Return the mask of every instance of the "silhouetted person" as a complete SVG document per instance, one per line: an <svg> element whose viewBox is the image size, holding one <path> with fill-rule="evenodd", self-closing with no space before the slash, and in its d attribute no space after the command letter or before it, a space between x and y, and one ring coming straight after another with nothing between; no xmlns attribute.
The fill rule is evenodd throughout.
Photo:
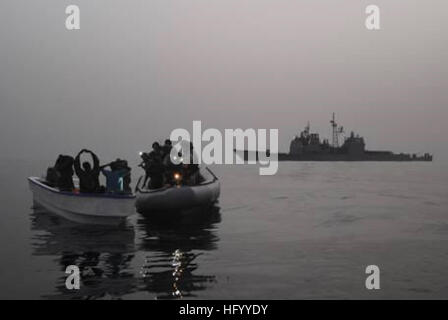
<svg viewBox="0 0 448 320"><path fill-rule="evenodd" d="M202 180L200 173L199 165L197 164L184 164L182 170L183 179L183 183L186 185L193 186L198 184L203 181Z"/></svg>
<svg viewBox="0 0 448 320"><path fill-rule="evenodd" d="M106 178L106 192L127 192L126 190L130 191L130 169L127 165L127 162L123 160L118 159L111 163L101 167L101 171ZM128 180L126 183L126 188L125 185L125 176ZM109 166L111 170L104 169Z"/></svg>
<svg viewBox="0 0 448 320"><path fill-rule="evenodd" d="M149 184L149 188L154 189L163 187L164 181L164 173L165 169L163 165L162 156L162 150L158 142L154 142L152 146L153 150L149 153L148 157L147 172L149 175L150 180Z"/></svg>
<svg viewBox="0 0 448 320"><path fill-rule="evenodd" d="M62 191L71 191L74 189L73 176L74 172L73 168L74 160L72 156L61 156L59 163L57 160L57 169L60 175L59 177L58 184L58 188Z"/></svg>
<svg viewBox="0 0 448 320"><path fill-rule="evenodd" d="M59 188L62 191L71 191L74 189L73 178L74 171L73 170L73 165L74 161L73 157L65 155L59 155L55 163L54 167L48 168L47 172L46 181L50 186Z"/></svg>
<svg viewBox="0 0 448 320"><path fill-rule="evenodd" d="M197 157L195 154L194 147L193 149L193 145L190 141L190 163L184 163L183 168L182 166L183 178L183 183L190 186L199 184L203 179L201 175L200 174L200 169L198 164L194 163Z"/></svg>
<svg viewBox="0 0 448 320"><path fill-rule="evenodd" d="M55 167L48 167L46 174L46 183L51 187L57 187L58 182L59 178L59 173Z"/></svg>
<svg viewBox="0 0 448 320"><path fill-rule="evenodd" d="M128 163L126 160L122 160L123 168L126 169L127 169L127 173L124 175L123 180L123 191L126 193L132 193L132 190L130 186L131 182L131 169L128 165Z"/></svg>
<svg viewBox="0 0 448 320"><path fill-rule="evenodd" d="M169 157L172 148L172 144L171 140L167 139L166 139L163 146L161 147L162 151L162 156L164 160L165 160L167 156Z"/></svg>
<svg viewBox="0 0 448 320"><path fill-rule="evenodd" d="M152 145L152 150L149 154L151 158L152 155L152 157L157 156L161 157L163 156L162 152L162 148L158 142L154 142Z"/></svg>
<svg viewBox="0 0 448 320"><path fill-rule="evenodd" d="M74 164L75 172L79 178L79 182L80 192L91 193L100 192L101 190L99 182L100 167L98 158L93 152L89 150L83 149L78 154L75 159ZM92 156L93 162L93 169L89 162L83 162L81 170L80 157L82 153L88 153Z"/></svg>
<svg viewBox="0 0 448 320"><path fill-rule="evenodd" d="M149 162L150 164L149 157L149 153L143 152L140 153L140 154L142 161L139 165L145 172L145 175L143 183L143 187L145 187L150 174L149 173Z"/></svg>
<svg viewBox="0 0 448 320"><path fill-rule="evenodd" d="M163 157L163 164L165 168L165 182L172 185L176 183L174 176L175 173L181 173L182 169L182 165L180 164L174 164L171 158L172 144L171 140L167 139L165 142L164 146L162 147ZM182 154L180 151L177 156L178 158L182 158Z"/></svg>

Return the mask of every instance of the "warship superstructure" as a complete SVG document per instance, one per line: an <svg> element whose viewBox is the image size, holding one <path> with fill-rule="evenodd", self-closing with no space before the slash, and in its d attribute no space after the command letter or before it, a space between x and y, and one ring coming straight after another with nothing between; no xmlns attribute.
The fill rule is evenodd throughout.
<svg viewBox="0 0 448 320"><path fill-rule="evenodd" d="M290 144L289 153L278 153L278 161L432 161L433 157L430 153L418 154L396 153L389 151L378 151L366 150L364 138L356 134L352 131L348 136L343 138L343 143L340 144L341 137L345 132L344 128L336 123L334 112L330 122L332 131L332 139L331 144L328 139L321 139L318 133L311 133L309 123L301 133L293 138ZM250 151L244 150L244 158L247 160Z"/></svg>

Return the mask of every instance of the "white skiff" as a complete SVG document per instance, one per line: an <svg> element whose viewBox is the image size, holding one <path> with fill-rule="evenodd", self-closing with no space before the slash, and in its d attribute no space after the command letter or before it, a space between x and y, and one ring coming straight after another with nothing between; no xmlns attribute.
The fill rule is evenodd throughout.
<svg viewBox="0 0 448 320"><path fill-rule="evenodd" d="M83 223L114 224L118 224L124 221L126 217L135 213L135 195L130 194L88 193L65 192L49 186L45 183L44 179L36 177L29 177L28 179L30 188L33 194L34 201L35 205L40 206L51 212L62 216L70 220Z"/></svg>

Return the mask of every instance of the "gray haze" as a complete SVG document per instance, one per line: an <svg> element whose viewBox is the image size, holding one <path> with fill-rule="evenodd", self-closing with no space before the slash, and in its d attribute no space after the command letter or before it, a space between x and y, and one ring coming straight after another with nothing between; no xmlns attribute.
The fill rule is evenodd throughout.
<svg viewBox="0 0 448 320"><path fill-rule="evenodd" d="M313 129L328 137L330 112L336 112L341 124L364 135L369 149L388 149L400 152L432 152L438 160L448 159L447 137L448 103L448 61L447 20L448 4L446 0L408 1L240 0L142 0L48 1L1 0L0 5L0 136L1 157L54 157L59 153L73 153L84 147L94 148L103 157L129 155L149 146L153 139L165 139L173 128L182 127L191 130L192 120L203 120L203 127L230 128L280 128L280 150L287 150L290 138L310 120ZM382 31L368 32L364 26L364 8L373 2L382 9ZM81 31L65 30L65 6L76 3L81 8Z"/></svg>

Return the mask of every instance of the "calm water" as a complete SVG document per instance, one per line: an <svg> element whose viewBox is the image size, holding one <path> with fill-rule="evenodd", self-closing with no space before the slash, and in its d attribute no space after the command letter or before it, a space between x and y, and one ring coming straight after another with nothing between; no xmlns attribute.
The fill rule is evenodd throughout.
<svg viewBox="0 0 448 320"><path fill-rule="evenodd" d="M263 177L258 175L258 168L251 166L222 166L214 169L223 182L219 207L212 210L208 220L179 222L175 225L154 224L137 215L131 216L124 227L104 227L79 225L32 208L32 198L26 182L26 176L40 174L46 166L45 162L14 161L0 160L0 178L2 211L0 218L0 287L0 298L29 298L62 299L85 298L163 299L180 298L240 299L363 298L448 298L448 168L436 163L282 163L277 176ZM65 266L76 263L83 271L81 290L74 292L65 290ZM381 289L373 292L365 289L365 266L377 264L381 270Z"/></svg>

